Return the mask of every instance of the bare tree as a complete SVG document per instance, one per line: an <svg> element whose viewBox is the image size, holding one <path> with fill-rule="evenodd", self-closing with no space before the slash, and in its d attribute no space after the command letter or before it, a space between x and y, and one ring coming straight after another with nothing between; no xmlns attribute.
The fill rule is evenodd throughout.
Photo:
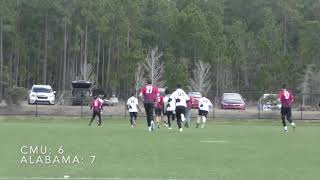
<svg viewBox="0 0 320 180"><path fill-rule="evenodd" d="M136 72L135 75L135 90L136 94L138 92L140 87L144 85L146 82L145 77L144 79L145 72L143 66L142 62L141 64L140 62L137 66Z"/></svg>
<svg viewBox="0 0 320 180"><path fill-rule="evenodd" d="M149 48L148 53L147 51L146 56L144 66L149 78L151 79L152 83L153 84L159 87L163 87L165 83L165 82L163 79L164 65L160 58L161 58L163 54L162 52L158 53L158 47L154 47L156 48Z"/></svg>
<svg viewBox="0 0 320 180"><path fill-rule="evenodd" d="M195 67L192 72L192 77L190 80L191 84L189 88L190 90L194 91L198 91L203 93L207 93L211 88L211 70L211 65L208 63L204 63L203 61L199 61L199 62L195 64Z"/></svg>
<svg viewBox="0 0 320 180"><path fill-rule="evenodd" d="M316 107L319 105L320 107L320 71L316 72L315 71L312 75L312 83L311 81L312 89L312 94L313 92L312 101L312 105Z"/></svg>
<svg viewBox="0 0 320 180"><path fill-rule="evenodd" d="M305 106L307 101L309 100L311 91L311 83L312 77L314 66L314 64L309 64L307 67L307 68L303 77L302 82L300 86L301 91L302 95L302 106Z"/></svg>
<svg viewBox="0 0 320 180"><path fill-rule="evenodd" d="M83 63L80 68L81 76L82 77L78 77L78 79L87 80L85 81L90 81L93 85L92 89L95 85L96 77L94 73L94 70L92 65L88 63Z"/></svg>

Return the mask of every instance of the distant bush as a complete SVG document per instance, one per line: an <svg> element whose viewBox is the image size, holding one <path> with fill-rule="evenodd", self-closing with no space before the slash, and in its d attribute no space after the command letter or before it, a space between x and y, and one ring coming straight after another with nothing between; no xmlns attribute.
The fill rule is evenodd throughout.
<svg viewBox="0 0 320 180"><path fill-rule="evenodd" d="M7 106L11 107L15 105L20 105L21 101L25 100L27 96L27 89L26 89L22 87L12 87L14 88L9 88L7 92L6 98L5 98Z"/></svg>

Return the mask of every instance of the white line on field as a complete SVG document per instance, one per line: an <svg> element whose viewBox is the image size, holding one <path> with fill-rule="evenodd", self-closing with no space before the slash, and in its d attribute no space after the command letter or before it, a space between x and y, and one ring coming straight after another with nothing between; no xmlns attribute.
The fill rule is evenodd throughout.
<svg viewBox="0 0 320 180"><path fill-rule="evenodd" d="M130 179L135 180L140 180L144 179L151 180L159 180L161 179L153 178L136 178L138 177L133 178L129 178L125 177L121 178L115 177L102 177L98 178L90 177L55 177L0 177L0 180L119 180L123 179L130 180ZM176 179L170 178L167 180L183 180L181 179Z"/></svg>
<svg viewBox="0 0 320 180"><path fill-rule="evenodd" d="M211 141L199 141L202 143L228 143L231 141L219 140L215 140Z"/></svg>
<svg viewBox="0 0 320 180"><path fill-rule="evenodd" d="M76 178L68 177L0 177L0 180L63 180L67 179L72 180L119 180L122 178L112 177L103 177L99 178L87 177L74 177Z"/></svg>

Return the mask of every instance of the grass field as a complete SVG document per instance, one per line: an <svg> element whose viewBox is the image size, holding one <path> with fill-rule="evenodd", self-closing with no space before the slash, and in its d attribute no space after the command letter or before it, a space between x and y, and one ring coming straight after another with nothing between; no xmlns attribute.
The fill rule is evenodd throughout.
<svg viewBox="0 0 320 180"><path fill-rule="evenodd" d="M103 126L99 127L95 125L88 127L88 119L64 118L38 118L28 117L22 118L0 117L0 179L63 179L67 174L70 179L128 179L145 180L158 179L237 180L318 180L320 176L320 155L320 122L296 122L298 127L295 133L291 132L283 134L280 121L264 121L260 120L242 121L233 120L231 121L223 120L209 121L205 129L187 128L181 133L175 128L171 130L162 128L151 133L146 131L145 119L139 120L137 129L129 127L128 120L121 118L110 118L103 122ZM56 157L69 156L73 159L77 157L79 162L63 164L59 162L48 164L43 163L33 164L36 160L29 160L29 155L33 158L49 156L51 158ZM41 146L47 149L45 154L38 153L29 154L30 146L34 149ZM24 155L28 161L21 163Z"/></svg>

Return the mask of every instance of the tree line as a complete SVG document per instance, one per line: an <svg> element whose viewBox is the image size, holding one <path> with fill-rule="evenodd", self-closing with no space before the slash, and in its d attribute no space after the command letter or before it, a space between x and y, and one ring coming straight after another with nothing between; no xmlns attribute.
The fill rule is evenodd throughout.
<svg viewBox="0 0 320 180"><path fill-rule="evenodd" d="M211 66L210 71L211 91L226 91L230 90L252 92L270 92L278 90L282 82L286 82L291 88L297 91L315 92L320 90L318 79L316 75L310 75L318 72L320 61L320 2L315 0L162 0L0 0L0 93L2 98L10 87L24 87L29 89L34 84L50 84L55 89L61 92L70 90L71 80L86 79L93 81L96 87L108 92L112 91L116 92L134 90L136 85L135 80L137 70L142 66L138 64L145 61L149 49L156 47L163 53L160 59L163 64L163 81L167 87L172 88L179 82L186 87L190 86L194 68L198 66L200 61L207 63Z"/></svg>

